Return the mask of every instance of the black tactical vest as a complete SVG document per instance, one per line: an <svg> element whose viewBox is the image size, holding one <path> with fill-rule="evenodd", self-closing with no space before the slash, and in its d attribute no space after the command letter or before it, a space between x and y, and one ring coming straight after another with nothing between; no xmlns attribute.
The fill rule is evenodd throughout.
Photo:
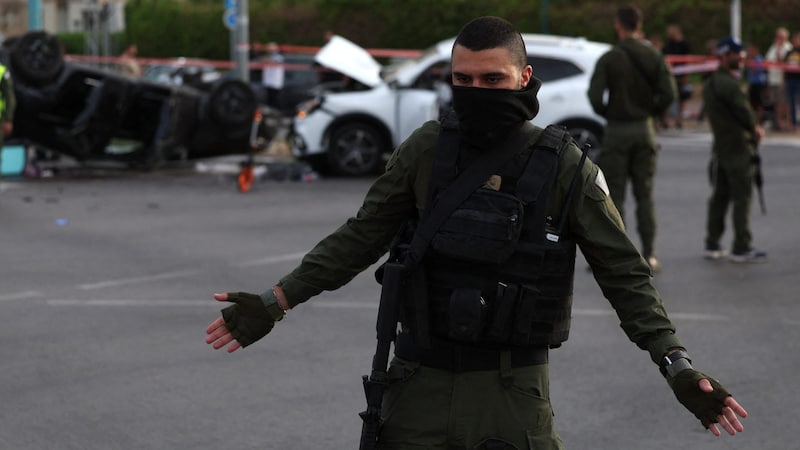
<svg viewBox="0 0 800 450"><path fill-rule="evenodd" d="M544 131L534 146L519 153L498 171L499 184L477 189L455 210L437 231L423 260L428 282L430 333L434 336L459 342L520 347L539 346L557 347L569 337L576 244L563 234L566 213L555 219L547 216L548 201L557 177L559 156L568 139L563 128L551 126ZM437 149L428 202L428 206L466 164L457 144ZM451 126L443 124L441 133L456 133Z"/></svg>

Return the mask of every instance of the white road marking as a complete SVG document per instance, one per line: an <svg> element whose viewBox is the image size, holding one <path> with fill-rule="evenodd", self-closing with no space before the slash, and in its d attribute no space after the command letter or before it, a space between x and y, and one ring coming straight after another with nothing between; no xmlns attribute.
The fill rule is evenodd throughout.
<svg viewBox="0 0 800 450"><path fill-rule="evenodd" d="M21 300L26 299L43 297L43 293L36 291L23 291L25 292L10 293L4 294L0 294L0 302L5 301Z"/></svg>
<svg viewBox="0 0 800 450"><path fill-rule="evenodd" d="M377 310L379 305L378 301L368 303L348 301L329 301L322 300L313 302L309 305L316 307L336 309L354 309Z"/></svg>
<svg viewBox="0 0 800 450"><path fill-rule="evenodd" d="M237 267L249 267L273 264L275 263L287 261L299 261L307 252L299 252L295 253L275 256L262 258L255 260L248 261L242 262L236 264Z"/></svg>
<svg viewBox="0 0 800 450"><path fill-rule="evenodd" d="M141 306L205 306L218 306L215 300L164 299L49 299L45 302L51 306L109 306L118 307Z"/></svg>
<svg viewBox="0 0 800 450"><path fill-rule="evenodd" d="M77 285L77 288L84 290L91 290L100 289L125 285L145 283L162 280L186 277L195 275L200 272L196 270L181 270L183 271L167 272L153 275L120 279L81 284Z"/></svg>

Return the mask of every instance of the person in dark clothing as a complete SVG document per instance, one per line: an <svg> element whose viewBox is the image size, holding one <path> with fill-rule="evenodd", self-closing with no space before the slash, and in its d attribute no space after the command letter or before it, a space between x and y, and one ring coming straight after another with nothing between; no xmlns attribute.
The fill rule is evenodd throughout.
<svg viewBox="0 0 800 450"><path fill-rule="evenodd" d="M660 117L674 100L676 96L674 79L662 54L640 39L642 18L639 10L634 8L620 8L614 26L619 40L616 46L602 56L596 64L589 86L588 96L593 109L608 121L598 162L606 177L612 198L623 219L627 184L629 178L636 203L637 230L641 240L641 250L654 272L660 270L661 265L655 254L656 216L652 192L657 163L658 145L655 139L654 117Z"/></svg>
<svg viewBox="0 0 800 450"><path fill-rule="evenodd" d="M682 128L683 118L687 101L692 97L693 92L693 88L689 74L683 74L679 73L674 75L678 93L678 97L675 103L676 108L675 112L674 123L675 127L679 129ZM662 50L664 55L685 56L691 54L691 48L688 42L684 38L681 28L678 24L671 24L666 28L667 40ZM678 68L686 62L671 62L673 69Z"/></svg>
<svg viewBox="0 0 800 450"><path fill-rule="evenodd" d="M727 252L720 243L729 206L732 206L733 246L730 261L738 263L754 263L766 261L766 253L753 248L749 220L754 174L754 158L757 144L764 136L764 129L758 123L739 82L743 59L741 42L730 37L720 40L717 46L720 62L719 67L708 79L703 88L703 96L713 135L712 154L709 170L711 176L712 192L708 205L705 245L705 258L712 260L718 260L726 256Z"/></svg>
<svg viewBox="0 0 800 450"><path fill-rule="evenodd" d="M376 448L387 450L414 449L518 449L559 450L565 447L555 430L549 390L548 351L568 338L576 244L581 248L630 339L652 356L679 400L715 435L721 435L718 425L732 435L744 429L739 419L747 413L717 380L693 369L652 281L649 267L628 238L599 168L588 159L562 127L538 128L529 123L540 109L536 95L541 84L527 63L524 41L512 23L497 17L482 17L465 24L452 47L453 113L448 120L426 122L395 150L383 174L372 184L358 213L309 251L298 267L260 295L238 292L213 294L216 300L230 304L207 328L206 344L233 352L264 337L290 309L327 290L337 289L379 260L391 248L390 259L401 253L404 267L421 275L391 288L383 277L383 291L400 289L404 308L421 299L425 315L412 322L406 314L394 343L394 355L387 372ZM417 226L412 238L401 232ZM443 219L431 233L430 221ZM534 201L520 202L531 193Z"/></svg>
<svg viewBox="0 0 800 450"><path fill-rule="evenodd" d="M761 126L764 120L766 103L765 100L768 93L767 74L764 57L760 52L758 45L754 43L750 43L747 47L745 65L745 72L748 84L748 96L750 105L756 116L756 123Z"/></svg>

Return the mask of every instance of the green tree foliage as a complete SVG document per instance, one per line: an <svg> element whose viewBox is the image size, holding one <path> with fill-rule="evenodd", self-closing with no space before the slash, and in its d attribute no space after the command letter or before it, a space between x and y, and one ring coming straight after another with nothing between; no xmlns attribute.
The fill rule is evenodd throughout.
<svg viewBox="0 0 800 450"><path fill-rule="evenodd" d="M249 0L249 40L259 42L274 41L287 44L318 46L323 44L326 32L337 33L367 48L425 48L442 39L455 35L466 22L480 15L498 15L508 19L524 32L541 32L541 0L378 0ZM140 54L148 56L183 56L227 59L230 55L230 31L222 24L223 0L129 0L126 11L128 41L138 43ZM706 43L730 34L730 0L642 0L634 3L644 11L645 34L662 36L668 23L677 23L681 25L694 53L705 53ZM586 37L590 39L609 42L614 41L613 20L617 6L624 3L601 0L548 0L549 33ZM776 27L800 24L800 11L795 0L763 0L742 2L742 32L744 40L756 42L765 50L769 45Z"/></svg>

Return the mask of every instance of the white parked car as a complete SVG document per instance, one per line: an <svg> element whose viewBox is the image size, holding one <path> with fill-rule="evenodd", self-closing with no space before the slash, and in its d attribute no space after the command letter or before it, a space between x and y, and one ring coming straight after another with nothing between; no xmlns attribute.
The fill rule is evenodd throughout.
<svg viewBox="0 0 800 450"><path fill-rule="evenodd" d="M383 67L364 50L343 38L335 36L316 54L317 63L340 72L351 85L350 91L323 92L313 100L300 105L293 123L293 149L295 156L308 161L317 169L338 174L355 176L379 172L391 151L425 121L438 118L440 109L446 106L449 100L449 64L454 38L440 42L427 50L418 58ZM531 34L523 34L533 74L543 82L539 94L540 110L533 123L542 127L552 124L563 124L580 144L588 143L598 150L605 123L592 109L587 96L589 81L597 59L609 49L610 45L579 38Z"/></svg>

